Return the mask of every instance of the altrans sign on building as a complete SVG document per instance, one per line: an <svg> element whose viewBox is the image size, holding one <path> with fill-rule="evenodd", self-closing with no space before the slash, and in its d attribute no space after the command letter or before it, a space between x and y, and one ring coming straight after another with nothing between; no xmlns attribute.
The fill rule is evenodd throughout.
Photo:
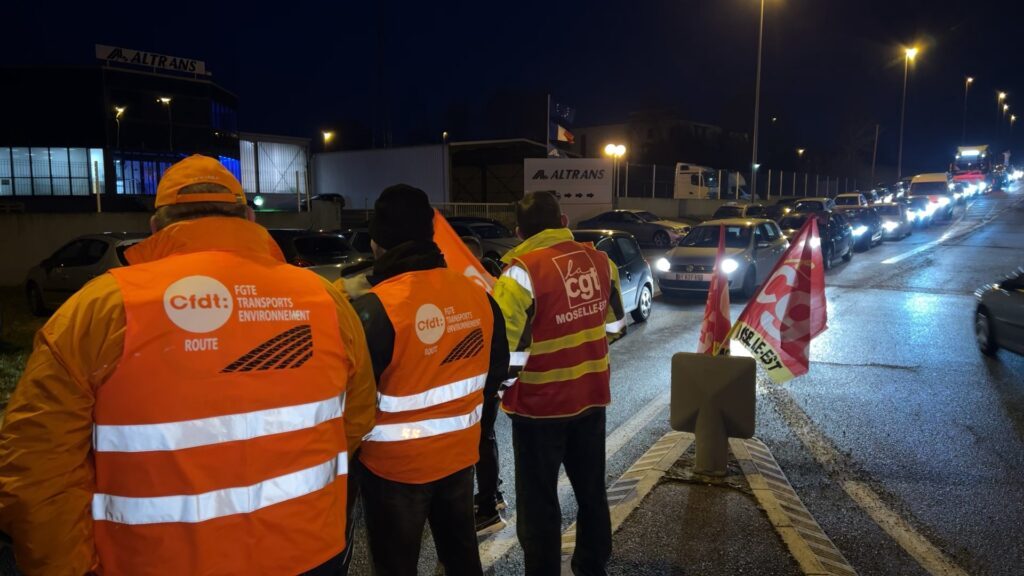
<svg viewBox="0 0 1024 576"><path fill-rule="evenodd" d="M565 214L569 216L571 224L613 208L613 168L611 160L587 158L580 159L558 158L525 158L524 163L524 192L549 191L556 195Z"/></svg>

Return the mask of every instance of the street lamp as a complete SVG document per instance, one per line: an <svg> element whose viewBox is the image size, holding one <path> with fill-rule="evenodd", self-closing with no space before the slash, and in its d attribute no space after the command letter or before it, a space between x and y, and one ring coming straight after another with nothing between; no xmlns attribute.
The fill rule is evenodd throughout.
<svg viewBox="0 0 1024 576"><path fill-rule="evenodd" d="M799 159L803 159L804 153L805 155L806 150L802 148L799 148L795 150Z"/></svg>
<svg viewBox="0 0 1024 576"><path fill-rule="evenodd" d="M616 198L618 195L618 191L619 187L618 182L618 162L626 154L626 147L620 144L618 145L609 143L605 146L604 151L605 154L613 159L613 192Z"/></svg>
<svg viewBox="0 0 1024 576"><path fill-rule="evenodd" d="M1000 115L1002 106L1007 96L1006 92L1001 91L997 93L997 128L999 125Z"/></svg>
<svg viewBox="0 0 1024 576"><path fill-rule="evenodd" d="M172 99L168 97L157 97L157 102L165 106L167 110L168 115L169 135L169 150L173 151L173 130L172 109L171 107Z"/></svg>
<svg viewBox="0 0 1024 576"><path fill-rule="evenodd" d="M909 65L916 57L919 51L918 47L911 47L904 50L905 56L905 63L903 87L900 121L900 129L898 153L897 180L902 179L902 158L904 135L905 112L909 69Z"/></svg>
<svg viewBox="0 0 1024 576"><path fill-rule="evenodd" d="M968 75L965 79L964 102L963 121L961 143L965 145L966 139L966 125L968 105L967 104L968 100L969 88L975 79Z"/></svg>
<svg viewBox="0 0 1024 576"><path fill-rule="evenodd" d="M120 124L121 118L126 110L126 107L120 106L114 106L115 116L115 120L117 128L116 131L116 146L120 151Z"/></svg>
<svg viewBox="0 0 1024 576"><path fill-rule="evenodd" d="M755 88L754 122L752 138L751 187L751 199L756 198L756 167L758 163L758 134L760 91L762 64L764 21L765 0L761 0L758 42L758 50L756 71Z"/></svg>
<svg viewBox="0 0 1024 576"><path fill-rule="evenodd" d="M335 131L322 131L323 142L324 144L324 148L326 151L329 147L329 145L335 136Z"/></svg>

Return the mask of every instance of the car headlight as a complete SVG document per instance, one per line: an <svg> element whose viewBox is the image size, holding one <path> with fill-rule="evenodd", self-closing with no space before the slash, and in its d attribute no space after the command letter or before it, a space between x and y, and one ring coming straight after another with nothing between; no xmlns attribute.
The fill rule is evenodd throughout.
<svg viewBox="0 0 1024 576"><path fill-rule="evenodd" d="M656 261L655 266L658 271L665 272L669 271L671 267L670 262L665 258L660 258Z"/></svg>
<svg viewBox="0 0 1024 576"><path fill-rule="evenodd" d="M955 200L959 200L962 196L962 194L958 192L954 193L954 198Z"/></svg>
<svg viewBox="0 0 1024 576"><path fill-rule="evenodd" d="M898 228L899 224L896 222L891 221L887 221L883 223L883 226L886 231L890 231L890 232Z"/></svg>
<svg viewBox="0 0 1024 576"><path fill-rule="evenodd" d="M939 199L939 203L942 207L947 206L950 202L949 198L947 197L940 197Z"/></svg>
<svg viewBox="0 0 1024 576"><path fill-rule="evenodd" d="M724 258L721 263L721 270L727 274L731 274L738 269L739 265L734 259L730 258Z"/></svg>
<svg viewBox="0 0 1024 576"><path fill-rule="evenodd" d="M854 228L853 229L853 235L856 236L860 236L864 234L868 229L865 225L860 225Z"/></svg>

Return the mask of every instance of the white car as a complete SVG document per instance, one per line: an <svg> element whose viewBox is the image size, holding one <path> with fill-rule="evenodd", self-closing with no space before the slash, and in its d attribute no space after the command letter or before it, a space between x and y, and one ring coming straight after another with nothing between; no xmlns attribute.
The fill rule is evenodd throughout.
<svg viewBox="0 0 1024 576"><path fill-rule="evenodd" d="M869 202L862 193L845 193L837 195L834 199L834 202L837 207L865 207L869 206Z"/></svg>

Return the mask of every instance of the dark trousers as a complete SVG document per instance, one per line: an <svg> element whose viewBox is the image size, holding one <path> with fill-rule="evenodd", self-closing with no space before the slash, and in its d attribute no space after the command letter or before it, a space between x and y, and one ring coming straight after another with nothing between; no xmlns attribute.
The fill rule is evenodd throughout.
<svg viewBox="0 0 1024 576"><path fill-rule="evenodd" d="M360 497L360 489L362 478L365 473L365 468L358 459L358 450L350 459L347 483L347 498L345 540L347 545L338 558L339 565L335 576L347 576L353 554L357 507L357 503Z"/></svg>
<svg viewBox="0 0 1024 576"><path fill-rule="evenodd" d="M579 576L605 575L612 548L610 519L605 482L605 409L598 407L575 419L553 421L515 417L512 423L516 486L517 534L525 555L525 571L528 576L556 576L560 573L561 555L561 514L557 490L559 467L563 464L574 491L578 506L576 547L572 560L572 571Z"/></svg>
<svg viewBox="0 0 1024 576"><path fill-rule="evenodd" d="M495 436L495 423L499 407L500 399L496 396L484 401L482 413L479 452L479 461L476 466L478 493L476 499L476 504L483 513L492 513L495 508L499 486L499 460L498 447Z"/></svg>
<svg viewBox="0 0 1024 576"><path fill-rule="evenodd" d="M387 480L364 468L361 475L363 503L372 559L377 576L416 576L424 525L429 522L439 560L444 568L446 576L481 575L482 571L475 528L473 505L473 467L469 467L444 478L424 485L406 484Z"/></svg>

